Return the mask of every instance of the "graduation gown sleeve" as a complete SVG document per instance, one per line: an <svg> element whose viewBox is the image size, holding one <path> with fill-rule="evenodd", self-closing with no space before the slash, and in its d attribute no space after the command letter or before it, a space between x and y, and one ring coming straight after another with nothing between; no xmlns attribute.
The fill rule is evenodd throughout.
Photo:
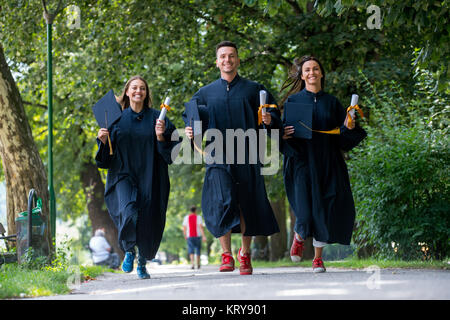
<svg viewBox="0 0 450 320"><path fill-rule="evenodd" d="M104 144L97 137L97 141L98 149L95 157L96 163L99 168L108 169L110 165L113 155L110 155L110 150L109 145L108 143Z"/></svg>
<svg viewBox="0 0 450 320"><path fill-rule="evenodd" d="M177 132L175 127L170 120L166 118L166 129L163 135L164 137L164 141L157 140L157 149L159 154L167 164L172 164L172 163L175 158L175 156L172 160L172 149L182 140L179 136Z"/></svg>
<svg viewBox="0 0 450 320"><path fill-rule="evenodd" d="M344 124L346 116L346 111L337 98L336 100L336 108L337 118L340 124L339 146L341 150L347 152L356 147L362 140L366 138L367 134L365 130L357 123L354 129L348 129Z"/></svg>

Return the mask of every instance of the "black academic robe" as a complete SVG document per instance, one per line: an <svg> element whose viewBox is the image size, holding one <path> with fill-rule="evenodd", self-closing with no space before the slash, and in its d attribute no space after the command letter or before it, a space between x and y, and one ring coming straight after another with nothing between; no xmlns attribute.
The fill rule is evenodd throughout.
<svg viewBox="0 0 450 320"><path fill-rule="evenodd" d="M248 140L245 145L245 160L244 164L238 164L237 144L236 139L234 145L235 150L233 161L226 160L227 149L230 150L231 145L226 142L226 129L241 129L245 132L250 129L256 130L264 126L258 126L257 112L259 107L259 90L266 90L262 85L237 76L229 83L223 79L219 79L200 89L192 98L199 105L205 105L208 113L207 130L216 129L221 132L223 139L223 158L218 158L211 163L206 161L206 170L202 193L202 211L207 229L217 238L222 236L231 230L234 234L241 232L240 225L240 212L242 212L246 227L244 235L249 236L263 235L267 236L280 231L267 196L259 158L256 164L251 165ZM281 127L281 117L278 109L273 108L266 110L272 114L273 121L269 129L275 126ZM268 92L267 104L276 104L273 96ZM191 126L186 120L185 112L183 116L186 126ZM208 150L208 145L216 140L206 142L205 150ZM216 157L218 155L214 151L210 154Z"/></svg>
<svg viewBox="0 0 450 320"><path fill-rule="evenodd" d="M131 251L137 244L139 251L139 255L147 259L153 259L159 247L165 225L166 213L170 187L168 171L168 164L172 164L171 151L177 142L171 141L171 134L177 128L166 118L165 142L158 142L154 127L161 111L150 108L145 108L139 113L135 113L130 107L123 111L120 119L110 129L110 135L114 152L112 156L109 155L109 145L103 143L97 139L98 149L96 160L98 167L108 169L105 191L105 201L110 215L118 230L119 245L123 251Z"/></svg>
<svg viewBox="0 0 450 320"><path fill-rule="evenodd" d="M350 244L355 216L355 208L349 180L348 171L341 150L345 141L342 140L345 135L336 135L313 132L311 140L298 138L287 139L280 142L281 150L284 155L283 173L287 196L296 218L294 229L303 239L312 236L319 241L330 243ZM305 89L289 97L288 102L313 104L312 130L329 130L339 127L343 133L348 130L343 124L347 113L337 98L322 91L315 94Z"/></svg>

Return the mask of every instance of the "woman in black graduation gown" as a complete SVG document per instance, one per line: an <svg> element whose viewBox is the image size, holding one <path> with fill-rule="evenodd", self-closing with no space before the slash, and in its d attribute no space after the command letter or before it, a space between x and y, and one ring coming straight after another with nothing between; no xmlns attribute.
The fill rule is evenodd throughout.
<svg viewBox="0 0 450 320"><path fill-rule="evenodd" d="M177 142L171 141L171 134L177 128L167 119L157 120L161 111L151 108L151 97L147 82L141 76L134 76L126 84L121 97L117 98L123 109L120 119L110 127L109 131L104 128L100 129L97 137L98 149L96 160L98 167L108 169L107 180L105 190L105 201L110 215L118 230L119 246L126 252L122 267L123 272L132 272L135 256L135 246L138 247L139 254L137 272L139 277L145 279L150 277L145 267L146 261L154 258L159 247L164 229L169 192L168 164L172 164L171 151ZM108 133L112 143L113 155L109 154Z"/></svg>
<svg viewBox="0 0 450 320"><path fill-rule="evenodd" d="M287 102L308 104L312 105L312 130L318 130L327 131L339 127L340 135L324 133L313 131L311 140L292 136L295 130L293 126L285 126L283 138L281 142L281 150L284 155L284 179L288 200L295 214L296 220L294 228L295 234L291 250L291 260L300 262L302 255L304 238L312 236L315 253L313 264L313 272L324 272L325 268L322 259L322 251L325 244L333 243L350 244L355 215L355 209L346 165L341 150L345 144L344 140L350 130L354 129L354 121L348 124L345 110L337 98L324 92L325 72L319 60L312 56L304 56L301 60L296 59L288 79L283 86L282 91L289 88L281 103ZM286 124L286 108L284 108L284 116L283 123Z"/></svg>

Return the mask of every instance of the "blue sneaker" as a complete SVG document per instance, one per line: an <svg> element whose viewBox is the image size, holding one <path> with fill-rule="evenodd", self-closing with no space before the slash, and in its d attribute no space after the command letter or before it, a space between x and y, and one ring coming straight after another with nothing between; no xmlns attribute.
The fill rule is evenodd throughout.
<svg viewBox="0 0 450 320"><path fill-rule="evenodd" d="M126 252L122 265L122 270L127 273L129 273L133 271L133 263L134 265L135 254L132 252Z"/></svg>
<svg viewBox="0 0 450 320"><path fill-rule="evenodd" d="M140 279L150 279L150 274L147 272L145 264L141 265L139 264L137 268L137 274Z"/></svg>

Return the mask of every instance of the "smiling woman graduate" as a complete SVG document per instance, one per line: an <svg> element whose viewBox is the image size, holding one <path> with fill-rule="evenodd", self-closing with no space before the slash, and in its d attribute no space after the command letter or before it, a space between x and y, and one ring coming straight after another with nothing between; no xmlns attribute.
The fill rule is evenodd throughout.
<svg viewBox="0 0 450 320"><path fill-rule="evenodd" d="M324 92L325 72L319 60L312 56L306 56L296 60L291 70L289 79L285 83L282 90L289 88L282 101L284 108L283 120L285 127L283 138L280 144L281 150L284 155L284 166L283 170L286 193L290 204L295 214L296 220L294 228L295 234L290 254L293 261L301 261L304 239L312 235L315 254L313 265L313 272L324 272L325 268L321 257L323 248L327 243L340 243L346 245L350 244L355 216L355 208L346 165L341 150L347 151L356 145L352 138L359 134L365 137L365 131L359 127L355 130L355 121L348 122L345 110L337 98Z"/></svg>
<svg viewBox="0 0 450 320"><path fill-rule="evenodd" d="M123 109L122 114L118 121L110 126L109 130L103 127L99 130L97 138L98 150L95 157L98 167L108 169L105 193L105 201L110 215L118 230L119 246L126 252L122 267L123 272L132 272L135 255L135 246L138 247L139 254L137 272L139 277L145 279L150 277L145 267L146 261L154 258L160 244L165 224L170 185L167 165L172 163L171 154L172 149L179 141L171 141L171 135L176 128L168 119L158 120L161 111L151 108L151 97L147 82L141 76L134 76L126 84L121 97L117 98ZM108 135L111 139L113 154L110 154Z"/></svg>

